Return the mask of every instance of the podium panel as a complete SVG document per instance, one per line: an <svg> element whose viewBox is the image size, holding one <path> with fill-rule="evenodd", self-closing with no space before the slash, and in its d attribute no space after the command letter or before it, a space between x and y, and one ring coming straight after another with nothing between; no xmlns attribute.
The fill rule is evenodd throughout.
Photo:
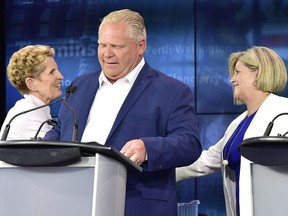
<svg viewBox="0 0 288 216"><path fill-rule="evenodd" d="M92 208L94 169L95 159L93 158L86 158L77 165L66 167L28 167L30 168L12 166L1 162L0 173L0 215L19 216L43 216L84 215L91 216Z"/></svg>
<svg viewBox="0 0 288 216"><path fill-rule="evenodd" d="M252 183L253 197L254 215L257 216L285 215L287 215L288 209L287 201L288 199L288 189L287 185L288 179L288 166L274 167L263 166L258 164L253 163L252 165L251 163Z"/></svg>
<svg viewBox="0 0 288 216"><path fill-rule="evenodd" d="M0 162L0 215L19 216L62 216L66 215L73 216L92 216L107 215L124 216L126 184L126 167L116 160L104 155L96 154L96 157L83 157L80 162L68 166L56 167L19 167Z"/></svg>
<svg viewBox="0 0 288 216"><path fill-rule="evenodd" d="M106 215L124 216L125 206L126 185L127 173L126 167L124 165L113 159L106 160L106 156L100 154L96 154L95 159L95 174L94 178L95 180L93 192L94 197L93 198L93 205L92 214L93 216Z"/></svg>
<svg viewBox="0 0 288 216"><path fill-rule="evenodd" d="M100 145L100 144L93 142L86 143L58 141L18 140L14 141L0 141L0 215L19 216L105 216L123 216L125 211L126 182L127 178L127 170L134 169L142 172L142 168L126 157L113 147Z"/></svg>
<svg viewBox="0 0 288 216"><path fill-rule="evenodd" d="M251 171L251 175L253 210L253 215L256 216L287 215L288 209L287 201L288 197L288 190L287 186L288 178L288 137L274 136L267 137L256 137L243 140L239 147L240 154L247 159L254 162L250 164Z"/></svg>

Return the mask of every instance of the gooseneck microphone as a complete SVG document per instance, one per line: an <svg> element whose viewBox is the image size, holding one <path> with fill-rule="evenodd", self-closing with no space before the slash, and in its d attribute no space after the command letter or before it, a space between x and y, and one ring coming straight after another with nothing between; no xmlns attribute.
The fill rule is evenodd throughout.
<svg viewBox="0 0 288 216"><path fill-rule="evenodd" d="M274 125L274 121L279 117L283 115L288 115L288 113L284 112L286 113L281 113L275 116L272 120L268 125L263 135L264 136L269 136Z"/></svg>
<svg viewBox="0 0 288 216"><path fill-rule="evenodd" d="M46 124L53 126L57 126L58 124L58 122L52 119L47 119L49 120L44 121L40 126L37 131L37 132L34 137L34 140L40 140L43 138L38 137L38 133L39 134L41 130L44 125L44 124L48 123Z"/></svg>
<svg viewBox="0 0 288 216"><path fill-rule="evenodd" d="M66 93L63 99L63 101L65 101L69 98L71 94L75 92L77 88L77 86L73 85L73 82L71 85L67 86L66 91Z"/></svg>
<svg viewBox="0 0 288 216"><path fill-rule="evenodd" d="M43 108L47 106L53 105L65 100L66 101L70 95L78 88L75 85L74 89L72 84L66 88L66 95L62 99L40 106L30 109L21 112L13 116L5 127L5 128L1 137L1 141L5 141L7 138L10 128L11 123L15 118L19 116L27 113L30 112ZM72 91L73 89L73 92Z"/></svg>
<svg viewBox="0 0 288 216"><path fill-rule="evenodd" d="M67 100L63 100L63 102L69 110L73 113L74 117L74 124L73 128L72 141L77 141L78 137L78 116L74 109L65 101ZM75 92L77 88L77 86L73 85L68 90L70 93L71 94ZM67 90L66 91L68 94Z"/></svg>

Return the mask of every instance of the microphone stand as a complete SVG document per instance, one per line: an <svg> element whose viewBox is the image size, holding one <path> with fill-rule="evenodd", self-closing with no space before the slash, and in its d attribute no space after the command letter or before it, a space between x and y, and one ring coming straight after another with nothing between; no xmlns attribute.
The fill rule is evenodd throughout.
<svg viewBox="0 0 288 216"><path fill-rule="evenodd" d="M274 121L279 117L283 115L288 115L288 114L286 111L285 113L281 113L275 116L272 120L268 125L266 128L265 132L264 132L263 136L269 136L272 129L274 125ZM286 133L285 134L286 136Z"/></svg>
<svg viewBox="0 0 288 216"><path fill-rule="evenodd" d="M47 120L42 123L38 129L38 130L34 137L34 140L40 140L43 138L38 137L38 135L40 132L40 131L46 122L48 125L54 126L58 125L58 122L54 120L50 119L49 119Z"/></svg>
<svg viewBox="0 0 288 216"><path fill-rule="evenodd" d="M73 114L75 119L73 130L72 139L72 141L77 141L78 137L78 116L77 114L71 106L64 100L63 101L63 102Z"/></svg>

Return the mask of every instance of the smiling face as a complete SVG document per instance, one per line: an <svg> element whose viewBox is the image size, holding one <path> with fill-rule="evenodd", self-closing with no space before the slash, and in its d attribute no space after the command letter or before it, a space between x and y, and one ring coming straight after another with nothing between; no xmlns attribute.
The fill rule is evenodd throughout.
<svg viewBox="0 0 288 216"><path fill-rule="evenodd" d="M104 73L111 83L113 83L119 79L125 76L134 69L141 60L146 46L146 41L142 40L139 42L130 38L128 25L124 23L112 24L114 23L104 23L99 32L98 47L98 57L99 61Z"/></svg>
<svg viewBox="0 0 288 216"><path fill-rule="evenodd" d="M257 77L258 73L257 71L253 71L244 65L244 63L238 60L235 66L234 73L234 74L231 79L231 83L234 90L234 99L239 100L245 103L250 100L253 96L253 92L254 92L258 91L255 84L257 81Z"/></svg>
<svg viewBox="0 0 288 216"><path fill-rule="evenodd" d="M41 100L46 103L48 103L52 100L62 95L61 86L61 81L63 80L63 76L62 75L58 69L58 67L53 57L47 57L47 63L44 71L39 74L41 75L37 78L26 78L25 82L29 89L31 94L37 97Z"/></svg>

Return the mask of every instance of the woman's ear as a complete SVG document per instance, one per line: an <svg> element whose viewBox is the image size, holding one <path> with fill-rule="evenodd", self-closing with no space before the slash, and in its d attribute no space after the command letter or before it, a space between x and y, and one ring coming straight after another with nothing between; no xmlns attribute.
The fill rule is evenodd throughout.
<svg viewBox="0 0 288 216"><path fill-rule="evenodd" d="M258 85L258 81L259 77L258 78L259 73L258 69L255 73L255 79L253 83L254 86L257 86Z"/></svg>
<svg viewBox="0 0 288 216"><path fill-rule="evenodd" d="M27 86L30 91L36 91L36 88L33 78L26 78L25 81L26 86Z"/></svg>
<svg viewBox="0 0 288 216"><path fill-rule="evenodd" d="M259 70L258 68L255 72L255 76L258 80Z"/></svg>

